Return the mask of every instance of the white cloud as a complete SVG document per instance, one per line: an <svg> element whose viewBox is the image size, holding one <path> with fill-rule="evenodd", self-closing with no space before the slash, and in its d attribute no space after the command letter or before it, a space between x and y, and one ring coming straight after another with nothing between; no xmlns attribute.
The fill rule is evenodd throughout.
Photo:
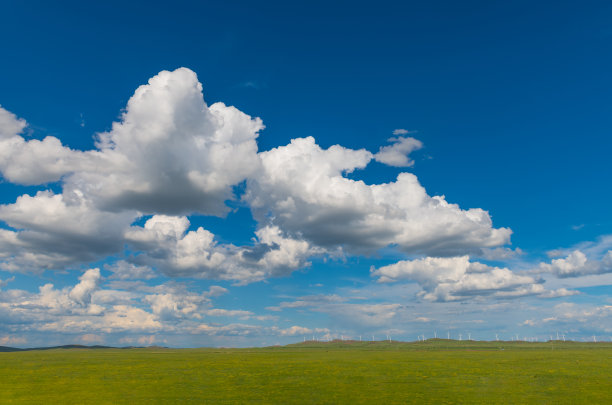
<svg viewBox="0 0 612 405"><path fill-rule="evenodd" d="M396 129L393 131L393 135L406 135L412 132L405 129L401 128L398 129Z"/></svg>
<svg viewBox="0 0 612 405"><path fill-rule="evenodd" d="M1 337L0 338L0 345L12 345L16 344L18 345L25 344L27 340L22 336L3 336Z"/></svg>
<svg viewBox="0 0 612 405"><path fill-rule="evenodd" d="M19 119L16 115L10 112L5 109L0 105L0 140L11 138L21 133L27 125L24 119Z"/></svg>
<svg viewBox="0 0 612 405"><path fill-rule="evenodd" d="M146 280L152 279L157 277L154 271L148 266L138 266L134 264L128 262L124 260L121 260L111 264L107 264L103 267L107 270L112 272L113 274L110 278L114 279L125 280L131 280L135 279Z"/></svg>
<svg viewBox="0 0 612 405"><path fill-rule="evenodd" d="M281 336L288 336L309 335L315 333L319 334L320 333L328 333L331 331L327 328L317 328L313 329L305 327L295 325L288 328L282 329L277 330Z"/></svg>
<svg viewBox="0 0 612 405"><path fill-rule="evenodd" d="M27 141L22 136L14 136L7 139L0 138L0 171L6 179L14 183L32 185L58 181L62 176L85 167L88 159L94 159L94 157L85 152L75 151L63 146L60 140L52 136L45 137L42 141L35 139Z"/></svg>
<svg viewBox="0 0 612 405"><path fill-rule="evenodd" d="M526 320L525 323L532 326L547 324L549 329L552 324L564 331L570 325L574 332L577 331L589 333L612 333L612 305L602 305L580 304L565 302L554 306L551 310L546 311L546 315L539 318Z"/></svg>
<svg viewBox="0 0 612 405"><path fill-rule="evenodd" d="M392 145L381 147L378 152L374 155L374 159L378 162L397 167L410 167L414 165L414 161L407 156L415 150L421 149L423 145L422 142L412 137L394 137L387 140L392 143Z"/></svg>
<svg viewBox="0 0 612 405"><path fill-rule="evenodd" d="M97 150L82 152L65 148L57 138L47 137L42 141L34 140L26 141L16 134L26 125L4 110L0 116L3 134L0 158L0 170L9 181L25 184L39 184L58 180L64 175L64 189L67 193L82 192L99 208L112 211L135 210L145 213L182 213L197 212L206 214L221 215L228 211L223 201L232 198L232 186L244 180L258 165L256 137L263 126L260 119L254 119L234 108L219 102L207 107L202 95L202 87L193 71L182 68L172 72L163 71L149 80L148 84L139 87L129 101L121 121L114 123L111 131L98 135Z"/></svg>
<svg viewBox="0 0 612 405"><path fill-rule="evenodd" d="M202 87L193 71L182 68L172 72L164 71L149 80L148 84L139 87L129 101L121 122L114 124L111 131L99 135L98 147L102 158L102 165L94 170L80 171L66 179L66 189L82 189L100 206L107 210L134 209L146 213L176 214L194 212L206 214L221 215L228 211L223 201L232 198L232 186L240 182L256 169L258 165L256 138L263 125L260 119L254 119L234 108L218 102L208 107L202 97Z"/></svg>
<svg viewBox="0 0 612 405"><path fill-rule="evenodd" d="M0 206L0 219L13 229L0 229L0 269L18 272L40 272L47 269L65 269L110 256L119 257L127 249L131 256L108 267L115 279L152 278L154 269L172 277L203 277L246 283L284 275L309 265L310 257L341 252L369 254L389 245L407 253L435 254L442 256L482 252L508 243L511 232L508 228L493 228L489 214L480 208L463 210L439 196L429 197L414 175L402 172L394 183L369 185L346 177L352 171L365 168L373 159L397 166L410 166L409 153L423 145L398 128L390 145L382 147L376 155L366 150L353 150L337 145L322 150L313 138L295 139L289 144L258 154L256 140L263 127L262 122L220 102L207 106L196 73L185 68L161 72L135 91L120 118L109 131L97 135L96 149L85 151L72 150L53 137L26 140L21 134L27 123L0 107L0 171L8 181L25 184L42 184L60 180L63 192L42 191L33 196L23 195L14 203ZM180 215L193 213L221 216L229 212L225 202L233 197L233 187L247 180L247 190L243 200L249 203L259 224L251 246L218 243L213 234L202 227L190 231L188 218ZM131 226L144 215L153 215L143 226Z"/></svg>
<svg viewBox="0 0 612 405"><path fill-rule="evenodd" d="M87 345L96 344L100 344L104 342L104 336L95 334L85 334L81 336L80 335L79 339L82 343Z"/></svg>
<svg viewBox="0 0 612 405"><path fill-rule="evenodd" d="M238 324L219 325L201 324L194 330L194 333L201 333L216 336L245 336L260 335L266 331L264 327L258 325Z"/></svg>
<svg viewBox="0 0 612 405"><path fill-rule="evenodd" d="M378 277L378 282L394 282L402 280L416 281L423 289L421 296L425 299L431 301L450 301L463 300L477 296L490 296L502 298L509 298L530 295L540 295L551 297L563 295L561 291L555 293L548 291L531 276L517 274L506 268L493 267L477 262L470 262L468 256L446 258L428 257L421 259L402 261L375 269L371 269L372 276Z"/></svg>
<svg viewBox="0 0 612 405"><path fill-rule="evenodd" d="M62 179L63 194L42 191L34 196L23 195L13 204L0 206L0 218L17 231L3 230L0 239L1 269L23 272L62 268L121 252L124 242L122 236L127 227L142 214L192 212L222 216L228 210L224 202L232 197L232 187L245 179L259 164L256 139L263 126L260 119L254 119L234 108L220 103L207 106L203 99L201 85L192 71L182 68L171 72L163 71L137 90L130 99L120 122L114 123L111 131L98 135L97 150L77 151L64 147L56 137L26 141L20 134L27 124L0 107L0 171L7 180L23 184L41 184Z"/></svg>
<svg viewBox="0 0 612 405"><path fill-rule="evenodd" d="M68 194L55 194L49 191L40 191L35 196L21 195L14 204L0 205L0 218L17 231L0 229L0 269L17 272L36 272L46 269L56 269L94 260L105 255L114 254L123 248L123 232L133 220L134 212L110 213L102 212L92 207L91 202L80 193Z"/></svg>
<svg viewBox="0 0 612 405"><path fill-rule="evenodd" d="M346 178L344 174L366 166L372 158L372 154L365 150L350 150L337 145L323 150L310 138L295 139L288 145L260 153L262 162L261 169L248 183L246 199L250 204L256 219L261 223L271 223L291 235L300 236L314 245L329 249L341 247L351 252L362 253L393 245L406 252L448 255L471 252L479 252L484 248L500 246L508 242L511 232L508 228L495 229L487 212L480 209L461 210L457 205L447 203L443 196L429 197L413 174L401 173L394 183L372 185Z"/></svg>
<svg viewBox="0 0 612 405"><path fill-rule="evenodd" d="M256 232L257 238L253 247L242 247L217 243L213 234L201 227L196 230L188 231L190 221L185 217L175 217L156 215L151 218L141 227L134 226L127 231L125 237L135 246L145 252L138 259L156 267L169 276L187 276L233 280L244 283L260 280L267 277L285 275L298 268L309 265L305 258L318 252L306 242L283 237L279 229L274 227L265 227Z"/></svg>
<svg viewBox="0 0 612 405"><path fill-rule="evenodd" d="M72 289L68 295L70 298L78 303L82 306L87 306L91 301L91 296L94 291L99 288L100 283L101 279L100 270L97 268L87 270L83 275L79 277L80 282Z"/></svg>
<svg viewBox="0 0 612 405"><path fill-rule="evenodd" d="M204 311L207 316L218 317L238 317L242 319L248 319L252 317L254 313L250 311L240 310L230 310L215 308Z"/></svg>
<svg viewBox="0 0 612 405"><path fill-rule="evenodd" d="M143 301L150 304L153 313L163 319L169 319L190 316L200 317L199 311L202 305L208 302L207 297L197 294L184 295L168 294L158 294L145 296Z"/></svg>
<svg viewBox="0 0 612 405"><path fill-rule="evenodd" d="M574 250L564 258L553 259L550 263L540 263L539 270L552 273L559 278L576 277L599 274L608 273L612 272L612 250L607 251L600 260L589 260L585 254L579 250Z"/></svg>

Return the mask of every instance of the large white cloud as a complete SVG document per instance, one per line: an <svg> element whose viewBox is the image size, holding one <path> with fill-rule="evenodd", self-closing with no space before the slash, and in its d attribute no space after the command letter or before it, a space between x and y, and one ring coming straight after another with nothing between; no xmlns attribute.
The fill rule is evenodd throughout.
<svg viewBox="0 0 612 405"><path fill-rule="evenodd" d="M338 145L323 149L316 144L313 137L295 139L288 145L260 153L262 163L261 168L249 181L246 199L250 204L257 220L263 223L271 222L292 235L299 235L314 244L328 249L342 247L352 252L370 252L392 244L405 252L445 255L479 252L484 248L499 246L508 243L511 231L506 228L495 229L487 212L481 209L461 210L457 205L447 203L443 196L430 197L413 174L401 172L396 182L371 185L347 178L344 174L363 168L371 161L373 155L365 150L351 150Z"/></svg>
<svg viewBox="0 0 612 405"><path fill-rule="evenodd" d="M202 87L193 71L183 68L171 72L165 71L150 79L148 84L139 87L129 101L121 122L115 123L110 132L99 135L98 147L102 158L101 166L91 170L77 172L67 178L65 187L82 189L103 208L108 210L135 209L145 213L167 213L171 214L197 212L205 214L220 215L228 211L224 201L232 197L232 186L240 182L258 167L256 138L263 125L260 119L254 119L235 108L217 102L208 108L202 96Z"/></svg>
<svg viewBox="0 0 612 405"><path fill-rule="evenodd" d="M129 101L120 121L113 124L111 131L98 135L97 150L82 152L65 148L57 138L47 137L41 141L35 139L27 141L18 134L26 125L5 110L0 110L1 137L0 168L4 177L10 181L25 184L40 184L59 180L64 176L64 189L68 192L82 192L100 208L107 211L136 210L145 213L199 213L221 215L228 211L224 201L232 197L232 187L246 178L258 165L256 138L263 125L260 119L254 119L234 108L219 102L207 107L202 94L202 87L193 71L182 68L172 72L163 71L138 88Z"/></svg>
<svg viewBox="0 0 612 405"><path fill-rule="evenodd" d="M118 122L108 132L97 135L96 149L85 151L72 150L53 137L27 140L22 134L27 123L0 107L0 170L6 180L26 185L61 181L62 192L42 191L33 196L23 195L14 204L0 205L0 219L13 229L0 229L0 269L23 272L68 268L109 256L122 256L127 245L132 256L117 269L115 278L153 277L149 267L161 270L165 275L213 278L245 283L287 274L308 264L311 256L341 251L369 255L389 245L407 253L447 256L470 253L480 254L509 242L510 229L493 227L489 213L479 208L463 210L439 196L430 197L413 174L401 173L395 182L371 185L347 178L346 174L365 167L374 159L394 166L410 166L409 153L421 147L420 141L409 137L390 138L392 145L382 147L378 153L348 149L338 145L322 150L312 138L295 139L289 144L258 154L256 139L263 123L224 103L206 104L196 74L185 67L172 71L162 71L136 90ZM229 211L225 202L233 197L234 187L247 179L247 190L243 200L249 203L258 224L252 247L218 243L212 233L202 228L190 230L188 217L178 216L193 213L222 216ZM153 215L143 226L131 226L142 215Z"/></svg>
<svg viewBox="0 0 612 405"><path fill-rule="evenodd" d="M402 280L416 281L424 290L419 294L425 299L432 301L450 301L463 300L477 296L492 296L502 298L509 298L536 294L545 297L550 297L574 294L569 291L547 291L537 280L530 276L517 274L506 268L493 267L477 262L471 262L468 256L446 258L434 257L428 257L421 259L400 261L396 263L371 270L372 276L377 277L379 282L394 282Z"/></svg>

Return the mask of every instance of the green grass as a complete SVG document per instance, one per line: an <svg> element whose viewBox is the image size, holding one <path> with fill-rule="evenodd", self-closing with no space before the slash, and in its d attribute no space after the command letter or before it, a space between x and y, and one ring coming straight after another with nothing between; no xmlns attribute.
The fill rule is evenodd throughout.
<svg viewBox="0 0 612 405"><path fill-rule="evenodd" d="M461 342L433 339L423 343L354 342L312 343L257 349L145 349L53 350L0 353L0 403L90 404L157 403L365 403L380 404L399 403L472 404L599 404L612 403L612 343L589 344L572 342L534 343L512 342Z"/></svg>

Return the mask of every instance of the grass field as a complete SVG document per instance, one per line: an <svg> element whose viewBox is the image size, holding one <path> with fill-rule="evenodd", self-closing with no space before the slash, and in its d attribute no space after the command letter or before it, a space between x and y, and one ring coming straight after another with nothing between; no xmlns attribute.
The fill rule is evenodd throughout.
<svg viewBox="0 0 612 405"><path fill-rule="evenodd" d="M351 342L309 343L279 347L251 349L108 349L86 350L41 350L22 352L0 353L0 403L90 404L155 403L360 403L383 404L395 403L476 404L612 404L612 344L564 342L531 343L515 342L462 342L434 339L417 343L381 342Z"/></svg>

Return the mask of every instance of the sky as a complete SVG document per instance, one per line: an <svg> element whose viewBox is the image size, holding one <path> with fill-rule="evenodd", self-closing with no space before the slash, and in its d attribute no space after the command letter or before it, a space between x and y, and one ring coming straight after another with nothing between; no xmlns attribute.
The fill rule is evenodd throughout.
<svg viewBox="0 0 612 405"><path fill-rule="evenodd" d="M0 345L20 347L76 344L246 347L293 343L309 339L392 339L409 341L437 336L457 339L612 340L612 218L609 212L612 111L612 4L601 1L332 2L154 2L3 1L0 9Z"/></svg>

